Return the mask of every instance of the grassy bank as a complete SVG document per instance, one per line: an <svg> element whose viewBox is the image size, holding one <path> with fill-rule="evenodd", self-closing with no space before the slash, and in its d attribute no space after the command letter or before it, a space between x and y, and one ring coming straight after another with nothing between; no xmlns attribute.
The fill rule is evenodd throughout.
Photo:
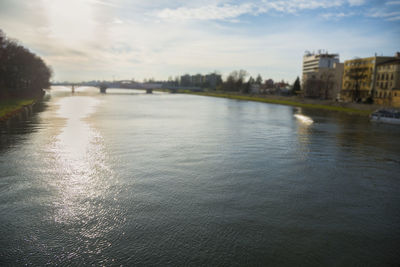
<svg viewBox="0 0 400 267"><path fill-rule="evenodd" d="M0 100L0 121L7 119L10 116L14 114L20 110L24 106L33 104L36 101L33 99L9 99L7 100Z"/></svg>
<svg viewBox="0 0 400 267"><path fill-rule="evenodd" d="M301 98L289 97L263 96L246 95L233 93L195 92L190 92L190 94L205 96L219 97L233 99L249 101L253 101L266 103L286 105L306 108L319 109L334 111L343 112L367 116L376 108L374 107L365 105L357 107L357 104L350 107L345 103L341 103L333 102L329 103L326 101L320 101L321 103L315 100L309 100L315 103L310 103L306 100Z"/></svg>

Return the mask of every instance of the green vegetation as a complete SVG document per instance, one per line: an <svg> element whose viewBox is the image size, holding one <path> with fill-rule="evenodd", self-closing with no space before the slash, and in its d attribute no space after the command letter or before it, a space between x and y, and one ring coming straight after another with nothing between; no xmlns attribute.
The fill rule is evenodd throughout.
<svg viewBox="0 0 400 267"><path fill-rule="evenodd" d="M300 81L299 77L297 77L293 85L292 92L294 95L297 91L298 93L301 89Z"/></svg>
<svg viewBox="0 0 400 267"><path fill-rule="evenodd" d="M10 99L8 100L0 100L0 121L9 114L13 114L12 113L17 111L24 106L33 104L35 100L31 99L19 100L14 99Z"/></svg>
<svg viewBox="0 0 400 267"><path fill-rule="evenodd" d="M321 109L333 111L346 112L346 113L362 115L368 115L372 112L369 110L362 110L354 108L345 107L333 105L316 104L297 102L292 99L288 100L276 99L266 97L250 96L235 94L223 93L201 92L190 92L190 94L205 96L208 96L225 98L241 100L250 101L262 102L266 103L277 104L293 106L306 108Z"/></svg>
<svg viewBox="0 0 400 267"><path fill-rule="evenodd" d="M51 76L51 70L42 59L21 45L15 40L7 38L5 34L0 29L0 121L8 119L20 111L25 106L33 104L36 100L41 98L44 94L43 89L49 87L50 85L49 81Z"/></svg>
<svg viewBox="0 0 400 267"><path fill-rule="evenodd" d="M0 103L0 118L1 118L6 115L14 112L15 111L16 111L24 106L30 105L34 103L34 100L32 99L16 100L18 99L11 99L7 100L1 100Z"/></svg>

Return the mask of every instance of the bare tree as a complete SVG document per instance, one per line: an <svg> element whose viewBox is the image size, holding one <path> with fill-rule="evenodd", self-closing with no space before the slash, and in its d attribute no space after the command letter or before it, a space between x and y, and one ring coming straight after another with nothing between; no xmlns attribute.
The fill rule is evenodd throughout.
<svg viewBox="0 0 400 267"><path fill-rule="evenodd" d="M352 82L353 83L348 84L349 89L353 89L352 92L352 101L357 102L361 101L361 93L360 89L361 85L361 81L365 79L367 77L368 67L364 67L361 66L357 67L353 67L349 69L347 73L344 74L349 77Z"/></svg>
<svg viewBox="0 0 400 267"><path fill-rule="evenodd" d="M19 45L17 41L8 39L0 29L0 94L4 97L26 97L39 96L43 94L43 89L51 86L49 81L53 71L48 67L42 59L31 52L23 46Z"/></svg>

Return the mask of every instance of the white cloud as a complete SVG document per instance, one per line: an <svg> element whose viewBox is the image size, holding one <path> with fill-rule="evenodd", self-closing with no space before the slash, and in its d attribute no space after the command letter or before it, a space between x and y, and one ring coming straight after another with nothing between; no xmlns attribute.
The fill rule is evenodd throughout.
<svg viewBox="0 0 400 267"><path fill-rule="evenodd" d="M274 11L285 13L295 13L302 10L325 9L334 7L338 7L344 4L344 0L282 0L270 1L263 0L250 2L237 5L226 4L220 5L216 5L216 4L198 7L190 7L184 6L174 9L168 8L152 13L157 17L163 19L192 20L225 20L235 18L244 15L254 15L252 16L263 14ZM351 0L355 2L360 2L360 0Z"/></svg>
<svg viewBox="0 0 400 267"><path fill-rule="evenodd" d="M400 5L400 1L390 1L388 2L384 3L387 5Z"/></svg>
<svg viewBox="0 0 400 267"><path fill-rule="evenodd" d="M185 20L189 19L202 20L221 20L235 18L244 14L251 13L254 9L253 4L232 5L224 4L226 5L220 6L211 5L195 8L182 7L175 9L169 9L169 8L156 12L156 16L163 19L172 19Z"/></svg>
<svg viewBox="0 0 400 267"><path fill-rule="evenodd" d="M322 18L327 19L338 19L346 17L354 16L356 14L353 12L346 13L342 12L337 12L339 13L325 13L321 15Z"/></svg>
<svg viewBox="0 0 400 267"><path fill-rule="evenodd" d="M382 18L388 21L397 21L400 15L400 11L394 11L380 10L376 10L372 12L367 16L375 18Z"/></svg>
<svg viewBox="0 0 400 267"><path fill-rule="evenodd" d="M365 4L365 0L348 0L348 1L351 7L352 6L359 6Z"/></svg>

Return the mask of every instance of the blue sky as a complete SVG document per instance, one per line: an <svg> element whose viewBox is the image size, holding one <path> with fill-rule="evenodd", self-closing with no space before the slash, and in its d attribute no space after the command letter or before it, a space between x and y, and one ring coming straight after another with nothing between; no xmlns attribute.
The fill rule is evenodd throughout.
<svg viewBox="0 0 400 267"><path fill-rule="evenodd" d="M340 54L341 61L357 57L369 57L376 53L390 56L400 49L400 0L247 0L240 1L218 0L197 0L193 1L175 0L157 0L153 1L125 0L0 0L0 28L10 37L18 39L21 43L40 55L54 70L54 80L133 79L140 80L151 77L162 79L186 73L206 73L216 70L225 75L236 69L245 69L253 75L261 74L263 78L284 79L291 82L301 74L302 57L305 50L314 51L323 49Z"/></svg>

